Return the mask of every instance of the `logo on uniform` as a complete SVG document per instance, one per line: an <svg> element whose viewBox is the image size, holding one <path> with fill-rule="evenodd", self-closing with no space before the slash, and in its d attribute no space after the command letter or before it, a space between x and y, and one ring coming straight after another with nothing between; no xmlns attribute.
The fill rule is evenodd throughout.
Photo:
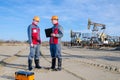
<svg viewBox="0 0 120 80"><path fill-rule="evenodd" d="M34 28L33 33L37 33L37 30L35 29Z"/></svg>

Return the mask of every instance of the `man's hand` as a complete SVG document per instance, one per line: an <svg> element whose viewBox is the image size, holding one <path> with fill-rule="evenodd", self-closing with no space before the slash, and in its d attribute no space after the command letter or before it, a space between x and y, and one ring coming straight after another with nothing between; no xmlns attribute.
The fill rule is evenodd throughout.
<svg viewBox="0 0 120 80"><path fill-rule="evenodd" d="M57 35L53 33L52 34L51 32L51 36L54 37Z"/></svg>
<svg viewBox="0 0 120 80"><path fill-rule="evenodd" d="M30 45L32 48L34 46L32 42Z"/></svg>

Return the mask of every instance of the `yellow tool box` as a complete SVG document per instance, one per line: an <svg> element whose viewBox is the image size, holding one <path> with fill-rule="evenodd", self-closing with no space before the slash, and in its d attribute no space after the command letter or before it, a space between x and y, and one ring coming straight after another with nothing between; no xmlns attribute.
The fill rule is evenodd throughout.
<svg viewBox="0 0 120 80"><path fill-rule="evenodd" d="M15 72L15 80L35 80L34 77L34 72L30 72L22 71L17 71L19 72Z"/></svg>

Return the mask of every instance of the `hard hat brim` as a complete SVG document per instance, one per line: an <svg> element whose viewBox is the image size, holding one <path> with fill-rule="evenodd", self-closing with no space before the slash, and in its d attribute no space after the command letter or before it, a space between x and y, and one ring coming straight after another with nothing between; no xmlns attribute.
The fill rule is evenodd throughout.
<svg viewBox="0 0 120 80"><path fill-rule="evenodd" d="M57 19L50 19L53 20L59 20Z"/></svg>

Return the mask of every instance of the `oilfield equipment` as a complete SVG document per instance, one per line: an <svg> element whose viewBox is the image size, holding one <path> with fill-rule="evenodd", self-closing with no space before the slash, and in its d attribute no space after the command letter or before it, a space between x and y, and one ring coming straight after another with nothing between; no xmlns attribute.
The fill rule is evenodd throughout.
<svg viewBox="0 0 120 80"><path fill-rule="evenodd" d="M108 42L109 46L115 47L116 46L120 46L120 36L108 36L108 40L109 44Z"/></svg>
<svg viewBox="0 0 120 80"><path fill-rule="evenodd" d="M93 22L89 19L88 20L88 28L90 31L90 27L93 26L92 33L93 34L89 33L85 33L77 32L73 32L71 29L70 33L71 41L71 46L89 46L91 44L95 44L102 45L102 44L107 37L107 34L106 36L104 32L106 28L105 25L106 24L102 24Z"/></svg>
<svg viewBox="0 0 120 80"><path fill-rule="evenodd" d="M95 44L99 46L118 46L120 42L120 40L119 36L111 36L107 34L105 34L106 25L104 24L92 22L89 18L88 21L88 30L90 30L90 27L93 26L93 29L90 31L92 31L92 35L90 41L91 39L91 44L95 45L93 44Z"/></svg>
<svg viewBox="0 0 120 80"><path fill-rule="evenodd" d="M81 46L82 47L87 46L92 47L90 46L94 47L101 48L99 47L106 46L118 46L119 45L120 47L120 37L118 36L111 36L105 33L106 25L104 24L93 22L89 19L88 20L88 27L87 25L88 30L91 30L91 33L87 33L77 32L71 30L70 33L71 41L70 42L71 46ZM69 44L68 42L67 44Z"/></svg>
<svg viewBox="0 0 120 80"><path fill-rule="evenodd" d="M71 46L80 46L81 45L81 41L82 41L80 37L81 37L81 32L73 32L71 29L70 33L71 41Z"/></svg>
<svg viewBox="0 0 120 80"><path fill-rule="evenodd" d="M102 45L102 44L107 37L108 36L104 33L106 28L106 26L107 25L98 23L92 22L89 18L88 21L88 30L90 30L90 27L93 26L92 30L90 31L92 31L92 35L91 40L92 40L94 45L94 43L97 44Z"/></svg>

